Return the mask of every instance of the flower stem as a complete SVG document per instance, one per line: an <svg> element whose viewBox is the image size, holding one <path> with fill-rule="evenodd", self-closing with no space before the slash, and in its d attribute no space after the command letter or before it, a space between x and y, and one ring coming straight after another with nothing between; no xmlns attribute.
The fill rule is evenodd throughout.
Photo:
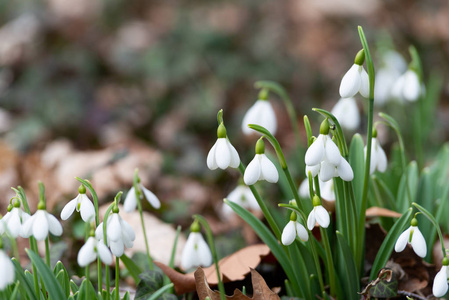
<svg viewBox="0 0 449 300"><path fill-rule="evenodd" d="M326 254L326 260L328 275L329 275L330 291L332 297L335 297L336 293L336 282L335 273L332 255L332 251L330 245L328 237L327 232L324 228L320 227L320 231L322 239Z"/></svg>
<svg viewBox="0 0 449 300"><path fill-rule="evenodd" d="M206 235L211 251L213 260L215 265L218 281L218 286L220 294L220 299L222 300L226 300L226 296L224 287L223 283L221 279L218 262L218 259L215 246L213 235L209 225L206 219L203 217L199 215L194 215L195 220L198 220L206 231Z"/></svg>
<svg viewBox="0 0 449 300"><path fill-rule="evenodd" d="M120 276L119 267L119 259L120 258L116 257L115 275L115 300L119 300L119 274Z"/></svg>
<svg viewBox="0 0 449 300"><path fill-rule="evenodd" d="M149 246L148 239L146 232L146 228L144 222L142 206L141 201L141 197L139 197L137 189L135 189L137 201L137 204L140 217L141 223L142 228L145 242L146 249L146 253L149 265L150 270L154 270L154 266L152 258L151 258Z"/></svg>
<svg viewBox="0 0 449 300"><path fill-rule="evenodd" d="M45 240L45 251L46 259L46 263L50 269L51 267L50 256L49 239L47 235L47 238Z"/></svg>

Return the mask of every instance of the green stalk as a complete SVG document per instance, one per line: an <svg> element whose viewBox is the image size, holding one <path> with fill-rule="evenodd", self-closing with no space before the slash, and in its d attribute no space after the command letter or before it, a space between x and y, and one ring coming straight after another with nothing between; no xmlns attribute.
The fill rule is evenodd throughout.
<svg viewBox="0 0 449 300"><path fill-rule="evenodd" d="M320 231L324 247L326 254L326 259L327 269L329 277L330 291L331 295L335 298L336 294L336 280L334 267L332 255L332 249L331 249L328 237L327 232L324 228L320 227Z"/></svg>
<svg viewBox="0 0 449 300"><path fill-rule="evenodd" d="M11 237L10 240L11 245L13 254L16 258L20 265L20 255L19 253L16 239L15 239Z"/></svg>
<svg viewBox="0 0 449 300"><path fill-rule="evenodd" d="M250 185L249 187L251 191L256 199L263 213L269 224L271 229L279 241L281 238L281 232L279 228L267 207L259 194L254 186L255 185ZM245 166L240 161L239 169L243 177L245 170Z"/></svg>
<svg viewBox="0 0 449 300"><path fill-rule="evenodd" d="M444 240L439 224L430 212L420 205L416 203L412 203L412 205L416 207L422 214L426 216L435 228L438 234L440 241L440 242L442 249L443 257L447 256L446 255L446 253L444 245Z"/></svg>
<svg viewBox="0 0 449 300"><path fill-rule="evenodd" d="M116 257L115 278L115 300L119 300L119 274L119 259L120 258Z"/></svg>
<svg viewBox="0 0 449 300"><path fill-rule="evenodd" d="M47 264L49 268L51 268L50 255L49 243L49 239L48 236L45 240L45 248L46 264Z"/></svg>
<svg viewBox="0 0 449 300"><path fill-rule="evenodd" d="M374 68L368 45L365 35L361 26L359 26L358 29L361 42L364 50L367 68L367 72L369 77L369 102L368 117L367 140L367 145L364 180L362 196L361 209L358 225L358 237L359 235L356 257L357 268L361 274L363 270L363 251L365 240L365 220L369 182L369 176L371 157L372 132L373 126L373 117L374 91L375 75Z"/></svg>
<svg viewBox="0 0 449 300"><path fill-rule="evenodd" d="M135 185L135 191L137 200L137 204L141 222L141 226L143 230L144 240L145 240L146 252L147 257L149 265L150 270L153 270L154 268L153 260L152 259L150 254L149 245L144 222L142 206L141 201L140 193L136 187Z"/></svg>
<svg viewBox="0 0 449 300"><path fill-rule="evenodd" d="M194 215L195 220L198 220L206 231L206 235L211 251L213 260L215 265L218 281L218 286L220 294L220 299L222 300L226 300L226 296L224 286L222 281L221 278L219 270L218 259L215 246L213 235L209 225L206 219L203 217L199 215Z"/></svg>

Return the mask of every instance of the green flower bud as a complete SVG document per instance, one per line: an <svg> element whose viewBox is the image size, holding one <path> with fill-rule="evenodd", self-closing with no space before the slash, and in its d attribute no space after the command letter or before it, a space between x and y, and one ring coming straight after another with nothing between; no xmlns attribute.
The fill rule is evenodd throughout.
<svg viewBox="0 0 449 300"><path fill-rule="evenodd" d="M355 58L354 63L361 66L361 64L362 66L365 60L365 56L364 49L361 49L357 54Z"/></svg>
<svg viewBox="0 0 449 300"><path fill-rule="evenodd" d="M195 220L191 225L190 227L190 231L193 232L200 232L200 223L199 225L198 221Z"/></svg>
<svg viewBox="0 0 449 300"><path fill-rule="evenodd" d="M218 127L217 132L217 137L220 138L226 138L227 136L227 134L225 126L224 126L222 122Z"/></svg>
<svg viewBox="0 0 449 300"><path fill-rule="evenodd" d="M444 266L448 266L449 264L449 258L445 256L443 259L442 264Z"/></svg>
<svg viewBox="0 0 449 300"><path fill-rule="evenodd" d="M115 213L119 213L119 209L117 205L115 203L112 209L112 212Z"/></svg>
<svg viewBox="0 0 449 300"><path fill-rule="evenodd" d="M290 220L292 221L296 221L297 219L297 214L294 212L292 212L290 216Z"/></svg>
<svg viewBox="0 0 449 300"><path fill-rule="evenodd" d="M267 89L263 89L259 92L258 99L261 100L268 100L268 96L269 92Z"/></svg>
<svg viewBox="0 0 449 300"><path fill-rule="evenodd" d="M38 210L45 210L46 208L45 202L44 201L40 201L38 204Z"/></svg>
<svg viewBox="0 0 449 300"><path fill-rule="evenodd" d="M418 220L415 218L414 217L411 221L411 226L415 226L414 227L418 226Z"/></svg>
<svg viewBox="0 0 449 300"><path fill-rule="evenodd" d="M265 144L263 140L263 137L261 137L257 142L255 148L255 149L256 154L264 154L265 152Z"/></svg>
<svg viewBox="0 0 449 300"><path fill-rule="evenodd" d="M19 208L20 207L20 203L18 199L14 199L12 205L14 206L12 207Z"/></svg>
<svg viewBox="0 0 449 300"><path fill-rule="evenodd" d="M329 132L330 127L328 119L327 118L321 123L320 128L320 134L327 135Z"/></svg>
<svg viewBox="0 0 449 300"><path fill-rule="evenodd" d="M85 194L86 193L86 189L84 185L80 185L78 189L80 195L81 194Z"/></svg>
<svg viewBox="0 0 449 300"><path fill-rule="evenodd" d="M315 194L313 198L313 204L314 208L316 206L320 206L321 204L321 202L320 197L319 197Z"/></svg>
<svg viewBox="0 0 449 300"><path fill-rule="evenodd" d="M377 131L376 127L373 127L372 138L377 138Z"/></svg>

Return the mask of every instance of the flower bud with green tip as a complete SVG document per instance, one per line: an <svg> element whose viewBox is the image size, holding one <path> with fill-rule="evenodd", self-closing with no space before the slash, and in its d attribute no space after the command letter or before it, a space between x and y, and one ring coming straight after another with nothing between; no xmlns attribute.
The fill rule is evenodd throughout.
<svg viewBox="0 0 449 300"><path fill-rule="evenodd" d="M75 210L81 213L81 217L84 222L89 222L95 218L95 209L93 204L86 194L86 189L84 185L80 185L78 189L79 193L77 196L66 204L61 212L61 219L66 220L72 215Z"/></svg>
<svg viewBox="0 0 449 300"><path fill-rule="evenodd" d="M110 251L103 241L97 240L95 237L95 231L96 230L92 229L89 237L84 245L83 245L78 253L77 260L78 264L82 267L84 267L88 265L94 261L99 257L102 262L107 265L111 265L113 260L112 255Z"/></svg>
<svg viewBox="0 0 449 300"><path fill-rule="evenodd" d="M32 216L23 224L21 232L21 237L28 238L33 235L37 241L41 241L47 238L49 233L50 233L56 236L62 236L63 229L60 223L56 217L46 211L46 206L44 201L39 201L38 205L38 209L33 216Z"/></svg>
<svg viewBox="0 0 449 300"><path fill-rule="evenodd" d="M276 183L279 179L279 175L275 166L268 158L265 154L265 144L262 136L256 143L255 151L256 153L252 161L250 162L245 171L244 176L244 181L246 185L251 185L255 184L258 180L265 180L272 183Z"/></svg>
<svg viewBox="0 0 449 300"><path fill-rule="evenodd" d="M207 165L209 169L214 170L218 168L223 169L223 170L229 167L236 168L240 165L240 159L238 154L236 150L232 145L227 138L227 134L225 126L222 121L218 127L217 132L217 140L210 150L207 157Z"/></svg>
<svg viewBox="0 0 449 300"><path fill-rule="evenodd" d="M259 94L259 99L254 104L246 113L243 119L242 124L242 130L245 135L249 135L256 132L247 126L251 124L259 125L265 128L273 135L275 135L277 128L277 122L275 113L272 106L268 100L268 90L262 89Z"/></svg>
<svg viewBox="0 0 449 300"><path fill-rule="evenodd" d="M190 228L190 233L183 249L181 257L181 266L184 270L188 270L194 267L198 267L200 266L207 267L211 265L213 261L211 251L208 245L205 241L200 231L200 225L196 219L192 224Z"/></svg>
<svg viewBox="0 0 449 300"><path fill-rule="evenodd" d="M349 69L343 77L341 82L339 91L342 98L347 98L355 96L359 92L363 97L368 98L369 94L369 77L363 66L365 59L365 54L363 49L357 53L355 58L353 66Z"/></svg>
<svg viewBox="0 0 449 300"><path fill-rule="evenodd" d="M442 263L442 267L438 273L436 275L434 279L432 290L433 295L438 298L442 297L447 293L448 289L448 284L449 270L448 265L449 267L449 259L446 255L443 259Z"/></svg>
<svg viewBox="0 0 449 300"><path fill-rule="evenodd" d="M14 283L15 275L15 269L10 257L3 251L3 246L1 238L0 239L0 271L1 269L0 276L0 291L1 291L5 290L7 286L13 283Z"/></svg>
<svg viewBox="0 0 449 300"><path fill-rule="evenodd" d="M384 172L387 168L387 159L386 155L379 142L377 138L377 130L374 126L373 131L371 147L370 173L371 174L373 174L376 169L380 172ZM366 145L364 149L365 157L366 159L366 156L367 150Z"/></svg>
<svg viewBox="0 0 449 300"><path fill-rule="evenodd" d="M282 244L287 246L291 244L292 244L296 237L297 236L303 241L308 241L308 233L305 227L297 221L297 216L296 212L291 212L290 219L290 220L284 228L282 233L281 240Z"/></svg>
<svg viewBox="0 0 449 300"><path fill-rule="evenodd" d="M320 198L316 195L315 194L312 201L314 207L310 213L307 220L307 226L309 230L312 230L315 226L317 222L321 227L326 228L328 227L330 223L330 219L329 214L323 206L322 206Z"/></svg>
<svg viewBox="0 0 449 300"><path fill-rule="evenodd" d="M425 257L427 253L427 249L426 242L423 236L418 227L418 221L415 216L411 221L411 226L401 234L396 242L395 247L395 252L400 252L404 250L407 244L411 244L412 248L417 255L421 257Z"/></svg>
<svg viewBox="0 0 449 300"><path fill-rule="evenodd" d="M11 202L8 206L6 215L2 219L5 229L13 238L16 238L20 235L23 225L31 216L20 208L20 202L15 196L11 201ZM1 233L1 227L0 230Z"/></svg>

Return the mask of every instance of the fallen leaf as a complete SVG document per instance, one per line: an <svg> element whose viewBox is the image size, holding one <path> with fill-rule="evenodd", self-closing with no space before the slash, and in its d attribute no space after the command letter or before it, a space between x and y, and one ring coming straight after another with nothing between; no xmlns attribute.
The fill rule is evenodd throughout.
<svg viewBox="0 0 449 300"><path fill-rule="evenodd" d="M387 217L398 218L402 216L403 215L399 213L391 210L379 207L371 207L366 210L366 217Z"/></svg>
<svg viewBox="0 0 449 300"><path fill-rule="evenodd" d="M253 297L251 298L245 295L238 289L234 290L234 294L231 296L226 296L226 299L241 300L246 300L250 299L257 300L273 300L280 299L278 295L271 290L270 289L263 278L258 272L251 268L251 276L253 288ZM202 300L206 299L208 297L212 300L220 300L220 293L216 291L212 291L209 286L205 273L202 268L198 268L194 273L197 291L199 299Z"/></svg>
<svg viewBox="0 0 449 300"><path fill-rule="evenodd" d="M224 258L219 261L219 266L223 282L227 282L243 280L248 273L260 263L261 259L269 254L270 250L268 246L264 244L259 244L246 247ZM175 290L177 294L182 294L196 290L195 289L195 280L193 272L185 274L179 272L160 262L155 262L164 272L174 284ZM217 285L218 283L215 266L214 265L203 269L208 282L212 285Z"/></svg>

